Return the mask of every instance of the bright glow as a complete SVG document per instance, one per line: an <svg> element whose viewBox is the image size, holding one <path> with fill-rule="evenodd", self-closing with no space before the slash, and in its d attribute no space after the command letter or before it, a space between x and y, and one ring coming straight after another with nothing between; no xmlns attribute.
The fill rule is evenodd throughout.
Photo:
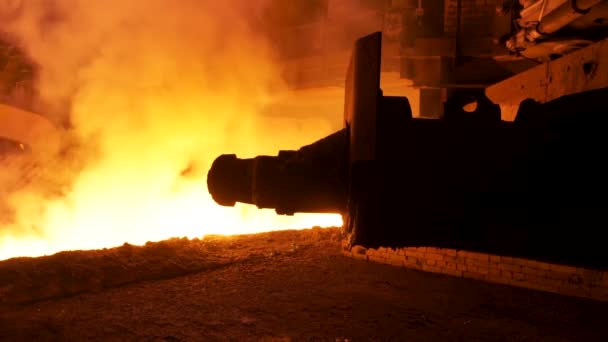
<svg viewBox="0 0 608 342"><path fill-rule="evenodd" d="M35 179L34 183L11 195L9 201L16 211L16 224L0 229L0 260L15 256L38 256L64 250L110 247L126 242L137 244L174 237L200 237L206 234L231 234L319 226L337 226L342 224L340 215L298 215L289 217L243 205L232 208L220 207L213 202L206 188L206 173L214 158L223 153L236 153L241 157L263 154L276 154L279 149L298 148L330 133L337 127L326 119L308 119L275 121L260 114L284 92L279 69L265 40L249 28L248 21L260 5L257 1L139 0L63 0L59 1L23 2L23 7L6 26L12 35L19 38L27 52L41 68L39 88L45 107L56 115L67 112L74 129L65 135L79 142L75 154L58 154L43 166L44 179L55 180L51 184ZM60 182L60 196L52 189Z"/></svg>

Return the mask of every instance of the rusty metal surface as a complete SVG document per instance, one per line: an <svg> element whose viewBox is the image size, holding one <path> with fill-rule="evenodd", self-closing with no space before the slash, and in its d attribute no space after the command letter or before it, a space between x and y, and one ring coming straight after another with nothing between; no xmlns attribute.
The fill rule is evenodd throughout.
<svg viewBox="0 0 608 342"><path fill-rule="evenodd" d="M486 95L494 102L500 105L502 110L502 119L509 121L514 120L520 101L530 98L542 103L552 100L564 95L608 87L608 40L603 40L590 46L558 59L535 67L487 88Z"/></svg>

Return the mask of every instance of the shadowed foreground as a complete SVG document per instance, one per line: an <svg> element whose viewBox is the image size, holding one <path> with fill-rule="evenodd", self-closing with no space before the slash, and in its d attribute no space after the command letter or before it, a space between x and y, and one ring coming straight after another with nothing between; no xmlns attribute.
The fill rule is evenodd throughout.
<svg viewBox="0 0 608 342"><path fill-rule="evenodd" d="M439 340L486 341L607 341L606 325L608 304L463 279L454 278L350 259L340 254L340 238L338 229L313 229L302 231L285 231L227 238L211 237L201 240L171 240L142 247L128 246L108 250L62 253L51 257L11 259L0 263L0 341L65 340L157 340L164 341L255 340L397 340L420 341Z"/></svg>

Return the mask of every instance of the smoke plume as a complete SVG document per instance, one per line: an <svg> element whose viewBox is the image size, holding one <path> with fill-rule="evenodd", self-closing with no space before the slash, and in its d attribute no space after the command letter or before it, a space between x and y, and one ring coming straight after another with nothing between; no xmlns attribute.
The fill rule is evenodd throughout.
<svg viewBox="0 0 608 342"><path fill-rule="evenodd" d="M59 250L104 247L128 242L137 243L174 236L200 236L206 233L233 233L339 223L339 217L319 215L276 217L275 213L242 206L235 209L218 207L207 193L205 175L213 159L221 153L235 152L242 156L276 153L278 149L295 148L330 133L330 126L313 124L301 130L285 122L283 127L268 127L260 113L285 87L268 41L250 26L264 3L248 0L103 0L4 1L0 5L1 29L16 41L38 67L37 85L42 111L61 127L62 145L53 152L53 161L42 166L45 174L70 174L68 181L62 176L59 195L50 196L40 188L19 192L10 199L16 210L17 223L0 231L0 258L17 255L37 255ZM281 142L273 139L272 130L281 130Z"/></svg>

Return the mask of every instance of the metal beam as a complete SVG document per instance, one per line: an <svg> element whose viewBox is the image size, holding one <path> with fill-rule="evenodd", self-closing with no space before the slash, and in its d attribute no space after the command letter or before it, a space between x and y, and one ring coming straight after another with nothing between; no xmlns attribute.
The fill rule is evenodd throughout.
<svg viewBox="0 0 608 342"><path fill-rule="evenodd" d="M608 39L606 39L558 59L542 64L489 87L486 90L486 95L494 102L501 106L503 120L513 120L521 101L530 98L542 103L555 99L564 95L608 87Z"/></svg>

